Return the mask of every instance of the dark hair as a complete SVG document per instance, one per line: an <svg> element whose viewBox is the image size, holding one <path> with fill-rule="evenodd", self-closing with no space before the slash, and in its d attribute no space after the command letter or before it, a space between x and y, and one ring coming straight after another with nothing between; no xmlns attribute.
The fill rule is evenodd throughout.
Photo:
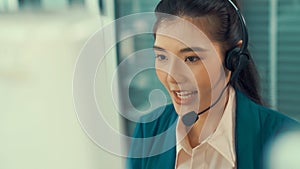
<svg viewBox="0 0 300 169"><path fill-rule="evenodd" d="M218 42L222 43L224 55L231 49L237 46L237 44L242 38L242 30L240 22L237 14L235 10L228 0L161 0L157 6L155 10L156 13L163 13L176 16L183 17L195 18L200 17L208 17L210 24L206 24L210 29L206 29L208 36L214 40ZM250 60L248 64L241 70L235 81L231 81L231 85L236 89L248 96L252 100L257 103L262 105L264 104L261 97L260 92L260 87L259 76L253 60L248 49L244 52L250 56ZM157 26L162 19L166 19L164 15L157 14L157 19L156 24L154 27L154 32L156 32ZM236 0L231 0L238 6Z"/></svg>

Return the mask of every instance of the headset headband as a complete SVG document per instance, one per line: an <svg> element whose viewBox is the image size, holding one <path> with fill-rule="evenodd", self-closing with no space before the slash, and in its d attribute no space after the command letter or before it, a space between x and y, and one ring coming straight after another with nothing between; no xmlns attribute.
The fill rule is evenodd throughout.
<svg viewBox="0 0 300 169"><path fill-rule="evenodd" d="M247 49L248 45L248 32L246 27L246 23L244 18L237 6L230 0L228 0L228 1L232 6L235 10L239 18L241 26L242 32L242 46L240 51L239 54L241 54Z"/></svg>

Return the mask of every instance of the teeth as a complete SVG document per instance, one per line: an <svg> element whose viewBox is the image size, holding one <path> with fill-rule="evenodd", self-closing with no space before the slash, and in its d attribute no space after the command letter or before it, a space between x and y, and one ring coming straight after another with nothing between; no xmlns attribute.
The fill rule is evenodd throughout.
<svg viewBox="0 0 300 169"><path fill-rule="evenodd" d="M190 95L194 93L195 92L189 91L185 91L183 92L176 92L177 95L181 96L186 95Z"/></svg>
<svg viewBox="0 0 300 169"><path fill-rule="evenodd" d="M191 97L193 96L191 95L185 96L181 96L177 95L180 99L187 99Z"/></svg>
<svg viewBox="0 0 300 169"><path fill-rule="evenodd" d="M180 99L187 99L191 97L192 97L192 95L196 92L192 91L184 91L182 92L175 92Z"/></svg>

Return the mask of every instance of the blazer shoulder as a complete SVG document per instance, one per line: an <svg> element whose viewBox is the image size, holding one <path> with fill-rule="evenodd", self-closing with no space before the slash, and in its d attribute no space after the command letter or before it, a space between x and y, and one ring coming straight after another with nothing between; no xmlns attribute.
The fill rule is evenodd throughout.
<svg viewBox="0 0 300 169"><path fill-rule="evenodd" d="M297 120L292 118L287 115L277 111L264 106L258 105L259 114L262 120L263 124L264 127L273 130L277 128L279 130L276 132L289 130L296 129L300 129L300 124Z"/></svg>
<svg viewBox="0 0 300 169"><path fill-rule="evenodd" d="M246 110L241 110L245 112L242 113L248 113L250 114L246 115L248 118L255 119L257 126L258 124L261 131L261 132L267 135L272 134L277 134L281 132L286 131L291 129L300 128L300 123L296 120L280 112L267 107L262 105L260 105L254 102L246 96L238 91L237 94L241 105L238 106L243 107L239 109L248 109Z"/></svg>
<svg viewBox="0 0 300 169"><path fill-rule="evenodd" d="M273 125L271 126L274 127L277 125L286 124L297 125L295 126L299 125L299 122L296 120L280 112L267 107L263 105L260 105L254 102L246 96L240 92L238 90L237 93L239 106L239 110L243 111L243 113L249 113L248 117L254 118L258 118L259 122L261 126L269 125Z"/></svg>

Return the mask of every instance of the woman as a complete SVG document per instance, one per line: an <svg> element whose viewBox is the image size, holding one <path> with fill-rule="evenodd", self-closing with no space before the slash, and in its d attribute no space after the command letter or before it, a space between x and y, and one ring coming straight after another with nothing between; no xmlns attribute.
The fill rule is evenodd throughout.
<svg viewBox="0 0 300 169"><path fill-rule="evenodd" d="M264 107L259 91L258 75L253 61L247 48L248 40L247 30L243 18L239 12L236 1L226 0L163 0L156 6L157 20L154 28L155 34L154 50L156 55L156 70L158 77L171 96L173 104L158 109L142 118L141 123L137 124L134 136L136 138L147 138L134 140L131 147L130 156L126 167L131 168L165 169L170 168L188 168L257 169L265 167L264 153L266 148L273 138L297 123L279 113ZM149 122L144 121L155 116L159 116L156 120Z"/></svg>

